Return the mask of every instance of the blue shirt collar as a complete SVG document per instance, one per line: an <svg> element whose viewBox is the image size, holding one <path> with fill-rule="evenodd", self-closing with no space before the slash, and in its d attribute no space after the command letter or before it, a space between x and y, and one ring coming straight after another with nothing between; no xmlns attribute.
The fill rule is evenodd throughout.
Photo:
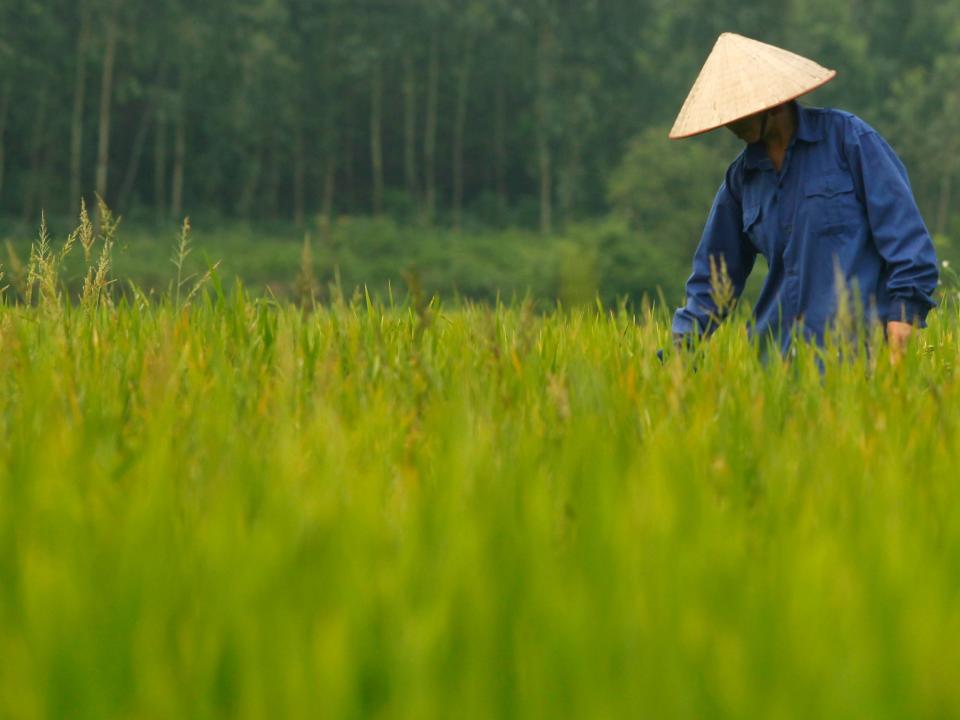
<svg viewBox="0 0 960 720"><path fill-rule="evenodd" d="M822 130L819 125L813 111L802 106L794 100L790 102L796 110L797 126L792 143L798 140L809 143L814 143L822 140ZM745 152L745 166L750 169L772 166L762 143L757 142L747 146Z"/></svg>
<svg viewBox="0 0 960 720"><path fill-rule="evenodd" d="M795 138L804 142L813 143L821 140L823 136L820 125L814 111L800 105L795 101L791 101L797 112L797 128L795 134Z"/></svg>

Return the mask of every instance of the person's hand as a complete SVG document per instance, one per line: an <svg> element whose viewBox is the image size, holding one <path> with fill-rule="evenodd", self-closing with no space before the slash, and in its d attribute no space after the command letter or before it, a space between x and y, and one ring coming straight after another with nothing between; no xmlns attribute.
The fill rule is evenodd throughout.
<svg viewBox="0 0 960 720"><path fill-rule="evenodd" d="M691 345L691 339L689 335L678 333L672 333L672 343L675 350L679 351L685 349L690 349ZM662 365L666 362L665 350L661 348L656 351L656 356Z"/></svg>
<svg viewBox="0 0 960 720"><path fill-rule="evenodd" d="M902 357L904 349L913 330L913 326L911 324L899 321L889 321L886 325L886 329L887 339L890 350L891 363L898 364Z"/></svg>

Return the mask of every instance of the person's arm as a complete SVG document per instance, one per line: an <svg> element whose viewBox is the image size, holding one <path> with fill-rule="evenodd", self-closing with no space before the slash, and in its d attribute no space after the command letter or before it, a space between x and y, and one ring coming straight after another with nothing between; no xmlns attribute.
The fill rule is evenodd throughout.
<svg viewBox="0 0 960 720"><path fill-rule="evenodd" d="M756 250L743 231L743 214L741 205L725 181L718 190L693 260L693 271L686 283L686 304L675 312L672 325L672 329L675 341L680 341L691 335L710 334L722 318L715 302L712 284L711 257L715 267L719 268L722 260L731 283L735 298L739 298L756 258Z"/></svg>
<svg viewBox="0 0 960 720"><path fill-rule="evenodd" d="M924 327L927 314L936 304L932 296L938 281L938 267L933 244L915 201L904 166L892 149L880 135L871 129L861 133L847 146L846 151L854 177L860 189L872 235L877 248L887 265L885 277L886 288L891 299L890 309L884 319L888 341L896 359L914 326Z"/></svg>

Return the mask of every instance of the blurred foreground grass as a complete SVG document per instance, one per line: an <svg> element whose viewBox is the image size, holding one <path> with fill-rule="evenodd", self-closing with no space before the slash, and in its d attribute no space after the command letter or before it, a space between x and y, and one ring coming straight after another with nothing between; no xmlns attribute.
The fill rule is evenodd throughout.
<svg viewBox="0 0 960 720"><path fill-rule="evenodd" d="M0 308L0 715L6 717L629 717L946 717L960 713L960 510L956 307L944 308L898 368L882 356L819 368L809 347L790 362L760 363L738 324L729 324L702 350L657 363L653 352L667 340L664 318L589 311L535 315L524 307L405 308L340 302L310 310L210 291L182 309L172 303Z"/></svg>
<svg viewBox="0 0 960 720"><path fill-rule="evenodd" d="M55 283L55 254L36 264L34 305L0 305L0 717L459 717L936 718L960 715L960 552L958 307L945 304L896 368L881 350L840 363L805 346L787 363L776 354L762 364L739 322L728 323L702 348L656 360L670 333L666 315L590 309L535 314L529 306L382 305L361 295L306 309L221 288L216 279L191 298L112 297L98 286L69 304Z"/></svg>

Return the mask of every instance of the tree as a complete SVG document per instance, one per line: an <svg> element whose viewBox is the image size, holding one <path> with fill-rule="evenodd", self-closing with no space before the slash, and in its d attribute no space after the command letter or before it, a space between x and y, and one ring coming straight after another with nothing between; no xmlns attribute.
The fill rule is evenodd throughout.
<svg viewBox="0 0 960 720"><path fill-rule="evenodd" d="M718 33L729 29L782 45L842 70L839 79L809 99L850 109L877 127L903 155L933 229L945 234L957 222L954 82L960 22L956 3L945 0L838 4L825 0L794 0L782 6L713 1L621 0L411 0L399 4L375 0L178 0L20 0L0 4L0 212L34 218L39 209L72 213L80 196L94 189L126 213L152 203L158 216L181 215L187 206L250 219L285 216L305 225L312 214L383 212L435 222L441 214L456 229L471 215L492 223L516 222L550 233L611 209L606 187L632 139L671 122ZM686 213L677 200L663 197L664 212Z"/></svg>
<svg viewBox="0 0 960 720"><path fill-rule="evenodd" d="M111 115L111 98L113 90L114 67L119 30L119 15L120 5L119 0L107 0L101 9L102 14L100 20L105 27L105 34L101 75L98 128L98 142L95 186L97 194L102 198L107 198Z"/></svg>
<svg viewBox="0 0 960 720"><path fill-rule="evenodd" d="M80 18L75 57L73 106L71 120L70 155L70 187L68 199L70 203L79 203L81 196L83 146L84 114L86 91L86 82L89 48L91 40L91 19L90 4L85 0L78 0L77 7Z"/></svg>

